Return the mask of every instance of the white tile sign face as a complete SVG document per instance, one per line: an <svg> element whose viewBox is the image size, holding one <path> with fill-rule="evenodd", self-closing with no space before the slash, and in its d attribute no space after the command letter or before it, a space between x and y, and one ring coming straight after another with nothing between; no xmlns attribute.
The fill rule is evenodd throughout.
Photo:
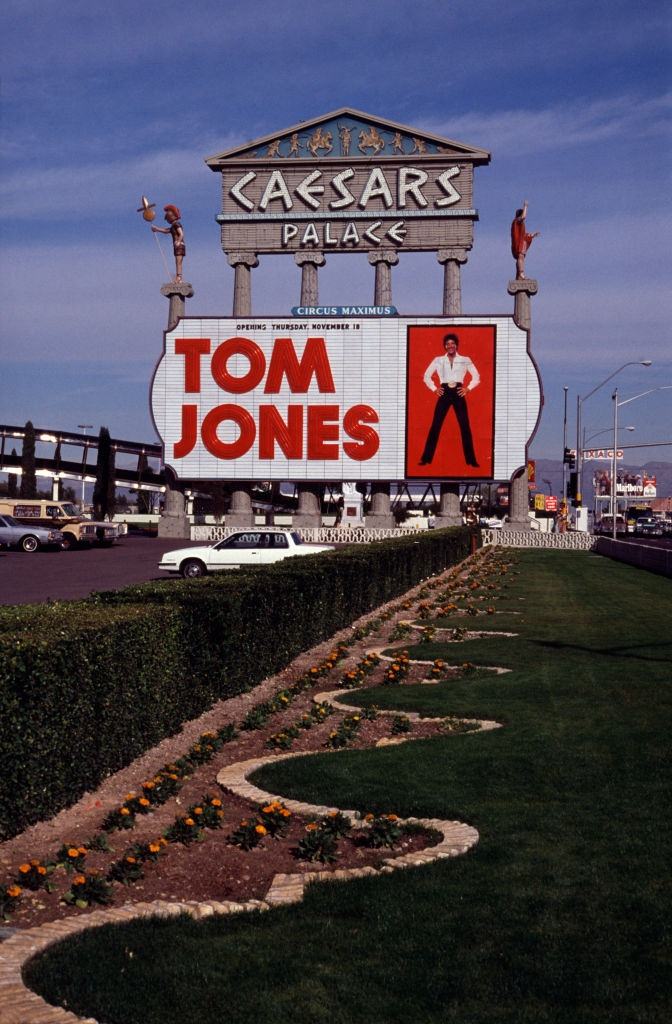
<svg viewBox="0 0 672 1024"><path fill-rule="evenodd" d="M526 444L536 426L541 404L540 378L527 350L527 336L509 317L277 318L188 318L165 336L165 352L156 369L151 396L153 418L163 442L165 463L183 480L281 480L285 481L507 479L526 462Z"/></svg>

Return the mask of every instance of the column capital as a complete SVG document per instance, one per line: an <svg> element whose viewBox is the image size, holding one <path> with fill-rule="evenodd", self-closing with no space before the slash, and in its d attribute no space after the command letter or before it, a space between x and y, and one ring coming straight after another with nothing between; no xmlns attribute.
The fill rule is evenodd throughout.
<svg viewBox="0 0 672 1024"><path fill-rule="evenodd" d="M508 281L507 290L509 294L514 296L520 293L525 293L528 295L535 295L538 291L538 281L534 279L515 279Z"/></svg>
<svg viewBox="0 0 672 1024"><path fill-rule="evenodd" d="M312 264L318 267L325 266L326 260L323 253L318 251L299 251L294 254L294 259L297 266L301 267L307 264Z"/></svg>
<svg viewBox="0 0 672 1024"><path fill-rule="evenodd" d="M179 296L184 299L193 297L194 293L192 285L186 282L172 282L162 285L160 290L162 295L169 298L173 295Z"/></svg>
<svg viewBox="0 0 672 1024"><path fill-rule="evenodd" d="M391 266L396 265L399 260L397 251L390 249L381 249L368 252L368 260L371 265L375 265L379 263L385 263Z"/></svg>
<svg viewBox="0 0 672 1024"><path fill-rule="evenodd" d="M259 263L258 258L256 253L244 251L232 251L226 253L229 265L233 267L239 265L243 265L252 268L258 267Z"/></svg>
<svg viewBox="0 0 672 1024"><path fill-rule="evenodd" d="M445 263L449 261L453 261L462 264L467 262L469 249L462 247L450 247L437 250L437 259L439 263Z"/></svg>

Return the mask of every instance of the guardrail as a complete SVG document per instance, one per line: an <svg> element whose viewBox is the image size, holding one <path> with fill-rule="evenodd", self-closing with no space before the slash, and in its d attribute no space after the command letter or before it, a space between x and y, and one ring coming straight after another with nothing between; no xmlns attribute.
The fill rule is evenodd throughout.
<svg viewBox="0 0 672 1024"><path fill-rule="evenodd" d="M601 536L596 539L596 549L599 554L654 572L668 576L672 576L672 549L639 544L635 544Z"/></svg>
<svg viewBox="0 0 672 1024"><path fill-rule="evenodd" d="M499 529L482 529L483 545L495 545L520 548L538 548L568 550L593 550L597 548L598 538L583 532L570 532L562 534L557 534L527 530Z"/></svg>
<svg viewBox="0 0 672 1024"><path fill-rule="evenodd" d="M424 531L416 527L382 528L358 527L292 527L300 535L304 541L312 543L337 543L341 544L360 543L368 543L374 541L418 534ZM191 540L218 541L240 531L240 526L207 525L195 525L191 527ZM248 529L258 532L278 528L253 526Z"/></svg>

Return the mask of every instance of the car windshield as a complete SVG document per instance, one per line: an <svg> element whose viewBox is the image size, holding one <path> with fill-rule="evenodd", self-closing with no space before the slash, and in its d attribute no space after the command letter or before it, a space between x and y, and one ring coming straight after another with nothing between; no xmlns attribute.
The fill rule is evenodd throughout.
<svg viewBox="0 0 672 1024"><path fill-rule="evenodd" d="M21 524L13 517L9 515L4 514L1 518L5 525L15 527L19 527Z"/></svg>
<svg viewBox="0 0 672 1024"><path fill-rule="evenodd" d="M79 508L75 505L71 503L63 503L61 507L63 511L66 516L79 516L80 512Z"/></svg>

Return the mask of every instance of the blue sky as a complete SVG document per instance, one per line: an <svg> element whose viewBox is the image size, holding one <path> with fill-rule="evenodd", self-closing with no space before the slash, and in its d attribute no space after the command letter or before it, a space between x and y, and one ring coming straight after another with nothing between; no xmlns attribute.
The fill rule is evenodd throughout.
<svg viewBox="0 0 672 1024"><path fill-rule="evenodd" d="M234 275L218 245L219 181L202 158L345 105L491 150L492 164L476 170L475 203L480 213L473 250L463 272L464 313L511 312L506 283L514 275L507 231L516 205L529 198L528 226L542 232L528 257L528 275L539 279L540 292L533 302L533 352L542 372L546 403L532 456L556 458L561 454L563 384L569 388L571 439L576 400L627 360L652 359L651 369L631 365L616 378L622 398L672 382L672 291L670 287L671 27L669 3L614 0L390 0L210 2L63 0L6 0L0 26L2 37L2 235L0 278L3 309L0 421L74 430L79 422L108 426L114 437L154 441L148 401L149 380L160 352L167 303L158 290L167 277L155 242L136 211L141 194L181 206L188 247L185 276L196 288L189 312L230 315ZM439 312L443 272L433 255L408 255L393 272L394 301L402 314ZM299 300L299 272L291 259L264 257L252 278L255 313L286 313ZM327 303L371 302L374 276L364 257L332 257L320 274L320 301ZM672 391L660 391L627 406L627 423L637 427L629 441L672 441ZM583 408L588 432L610 427L612 386L606 385ZM655 448L634 453L632 461L672 460L672 449Z"/></svg>

